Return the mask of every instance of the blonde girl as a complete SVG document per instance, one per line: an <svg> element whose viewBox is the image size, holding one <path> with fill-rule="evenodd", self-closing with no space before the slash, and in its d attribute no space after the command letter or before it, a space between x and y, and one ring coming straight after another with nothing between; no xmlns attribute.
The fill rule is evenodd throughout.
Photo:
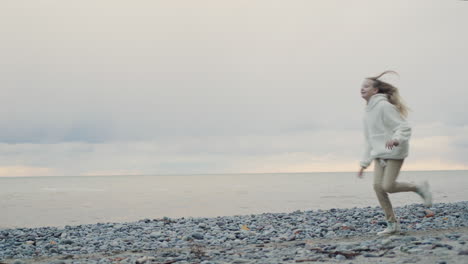
<svg viewBox="0 0 468 264"><path fill-rule="evenodd" d="M397 74L393 71L386 71L377 76L366 78L363 83L361 89L361 96L367 103L364 118L365 151L360 163L361 167L358 173L358 177L362 177L365 169L374 161L374 180L373 185L379 202L385 214L388 227L377 235L393 234L400 231L400 226L395 216L388 194L400 192L414 192L420 195L423 199L426 206L432 206L432 196L427 182L417 185L410 183L396 181L405 158L408 156L409 145L409 141L411 134L411 128L406 119L408 112L408 108L403 102L396 87L379 79L384 75L390 73Z"/></svg>

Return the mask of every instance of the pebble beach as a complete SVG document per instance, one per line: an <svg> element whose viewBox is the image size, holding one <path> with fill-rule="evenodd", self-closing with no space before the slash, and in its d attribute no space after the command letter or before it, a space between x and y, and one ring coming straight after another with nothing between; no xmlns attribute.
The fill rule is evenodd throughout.
<svg viewBox="0 0 468 264"><path fill-rule="evenodd" d="M394 208L402 227L402 233L386 236L377 236L376 232L383 230L386 224L381 208L377 207L300 211L285 213L268 213L249 215L224 216L208 218L176 218L144 219L135 222L121 223L100 223L94 224L59 227L0 229L0 263L78 263L166 263L175 263L179 264L196 263L206 264L215 263L439 263L468 263L468 201L450 203L439 203L430 208L415 204Z"/></svg>

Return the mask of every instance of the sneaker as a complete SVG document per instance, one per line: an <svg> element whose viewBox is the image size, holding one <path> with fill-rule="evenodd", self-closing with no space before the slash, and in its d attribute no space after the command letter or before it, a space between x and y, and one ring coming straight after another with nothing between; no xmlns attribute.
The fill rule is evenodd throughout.
<svg viewBox="0 0 468 264"><path fill-rule="evenodd" d="M387 222L387 227L386 229L382 231L377 233L378 236L393 234L397 233L401 231L400 226L398 222Z"/></svg>
<svg viewBox="0 0 468 264"><path fill-rule="evenodd" d="M417 189L417 193L421 196L424 201L424 205L427 207L431 207L432 205L432 194L430 190L429 189L429 185L427 181L426 181L419 185Z"/></svg>

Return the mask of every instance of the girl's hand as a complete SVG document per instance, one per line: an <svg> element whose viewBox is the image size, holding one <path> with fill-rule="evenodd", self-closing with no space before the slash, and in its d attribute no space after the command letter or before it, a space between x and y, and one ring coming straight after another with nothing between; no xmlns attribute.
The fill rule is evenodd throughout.
<svg viewBox="0 0 468 264"><path fill-rule="evenodd" d="M363 178L363 173L365 169L366 168L361 167L359 171L357 176L360 178Z"/></svg>
<svg viewBox="0 0 468 264"><path fill-rule="evenodd" d="M396 140L390 140L386 142L386 148L392 150L394 146L395 147L399 145L399 142Z"/></svg>

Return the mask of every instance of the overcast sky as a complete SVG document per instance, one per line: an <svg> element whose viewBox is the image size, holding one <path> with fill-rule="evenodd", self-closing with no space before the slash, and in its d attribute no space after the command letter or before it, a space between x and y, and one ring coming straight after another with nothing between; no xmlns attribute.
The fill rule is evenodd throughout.
<svg viewBox="0 0 468 264"><path fill-rule="evenodd" d="M468 117L466 107L468 100L468 2L456 0L415 0L378 1L374 0L234 1L117 1L113 0L47 1L0 0L0 176L150 174L346 171L357 171L363 147L362 118L365 103L359 92L363 79L389 69L397 71L401 76L388 76L386 80L396 85L412 110L409 120L413 127L410 155L405 164L405 170L468 169Z"/></svg>

